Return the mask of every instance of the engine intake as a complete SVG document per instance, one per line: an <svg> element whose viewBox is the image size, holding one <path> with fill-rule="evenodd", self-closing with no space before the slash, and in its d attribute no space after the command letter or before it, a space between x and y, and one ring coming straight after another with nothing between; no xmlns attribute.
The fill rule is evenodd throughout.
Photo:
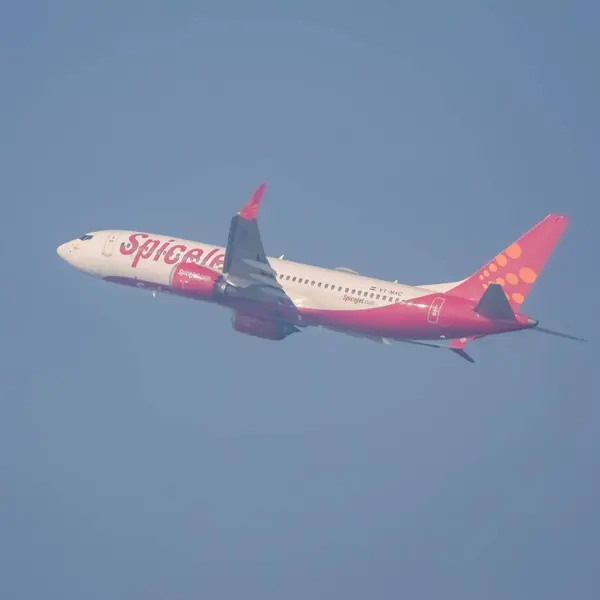
<svg viewBox="0 0 600 600"><path fill-rule="evenodd" d="M301 330L293 325L286 323L267 320L252 316L236 313L233 319L233 329L241 333L248 335L265 339L276 340L282 340L288 336Z"/></svg>

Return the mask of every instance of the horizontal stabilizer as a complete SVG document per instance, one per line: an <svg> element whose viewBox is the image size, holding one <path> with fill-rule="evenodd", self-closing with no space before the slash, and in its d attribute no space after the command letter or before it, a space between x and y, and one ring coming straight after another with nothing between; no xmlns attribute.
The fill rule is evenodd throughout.
<svg viewBox="0 0 600 600"><path fill-rule="evenodd" d="M452 352L471 363L475 363L475 361L464 349L467 343L475 338L461 338L459 339L455 339L450 343L449 348Z"/></svg>
<svg viewBox="0 0 600 600"><path fill-rule="evenodd" d="M487 318L491 319L516 320L515 315L501 285L492 282L487 288L474 309L475 312Z"/></svg>
<svg viewBox="0 0 600 600"><path fill-rule="evenodd" d="M457 355L471 363L475 363L475 360L463 349L453 348L449 349Z"/></svg>
<svg viewBox="0 0 600 600"><path fill-rule="evenodd" d="M581 338L568 334L541 327L536 327L532 330L541 333L548 334L568 339L575 341L584 342L588 342L588 339Z"/></svg>

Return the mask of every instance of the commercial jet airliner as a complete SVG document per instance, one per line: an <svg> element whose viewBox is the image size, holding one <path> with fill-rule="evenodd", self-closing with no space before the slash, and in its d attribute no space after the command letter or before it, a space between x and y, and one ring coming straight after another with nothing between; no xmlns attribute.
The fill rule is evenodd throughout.
<svg viewBox="0 0 600 600"><path fill-rule="evenodd" d="M469 361L474 362L464 349L469 342L486 336L531 329L582 341L578 338L538 327L538 320L521 313L522 304L567 225L566 216L551 214L466 279L457 282L411 286L364 276L348 268L329 269L266 256L257 223L258 211L265 188L263 183L231 221L227 245L223 247L161 235L131 230L95 231L58 246L58 255L76 268L106 281L218 304L232 311L232 326L238 332L270 340L281 340L308 327L317 326L386 344L396 341L448 349Z"/></svg>

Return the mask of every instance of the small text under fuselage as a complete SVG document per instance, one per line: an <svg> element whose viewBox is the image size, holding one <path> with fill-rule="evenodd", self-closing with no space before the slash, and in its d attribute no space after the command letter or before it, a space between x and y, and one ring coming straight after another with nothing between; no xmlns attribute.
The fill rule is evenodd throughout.
<svg viewBox="0 0 600 600"><path fill-rule="evenodd" d="M376 304L373 300L366 299L362 297L354 296L348 294L344 294L343 299L344 302L347 302L355 304L361 304L373 306Z"/></svg>

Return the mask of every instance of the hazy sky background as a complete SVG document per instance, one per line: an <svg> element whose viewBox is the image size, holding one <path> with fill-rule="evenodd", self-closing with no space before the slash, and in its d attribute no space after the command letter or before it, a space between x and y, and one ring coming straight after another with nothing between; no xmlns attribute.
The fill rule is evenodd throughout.
<svg viewBox="0 0 600 600"><path fill-rule="evenodd" d="M598 296L600 7L591 2L282 2L74 1L6 3L0 9L0 201L2 208L0 327L0 597L8 599L303 599L595 599L600 596L599 441L598 348L527 332L480 341L469 349L478 363L472 366L447 352L401 345L389 347L321 331L308 331L277 344L233 332L228 311L106 284L76 271L56 256L57 245L93 229L132 228L225 244L231 217L263 180L269 184L259 219L267 254L418 284L456 280L468 275L551 211L567 213L571 224L524 308L544 325L598 340Z"/></svg>

